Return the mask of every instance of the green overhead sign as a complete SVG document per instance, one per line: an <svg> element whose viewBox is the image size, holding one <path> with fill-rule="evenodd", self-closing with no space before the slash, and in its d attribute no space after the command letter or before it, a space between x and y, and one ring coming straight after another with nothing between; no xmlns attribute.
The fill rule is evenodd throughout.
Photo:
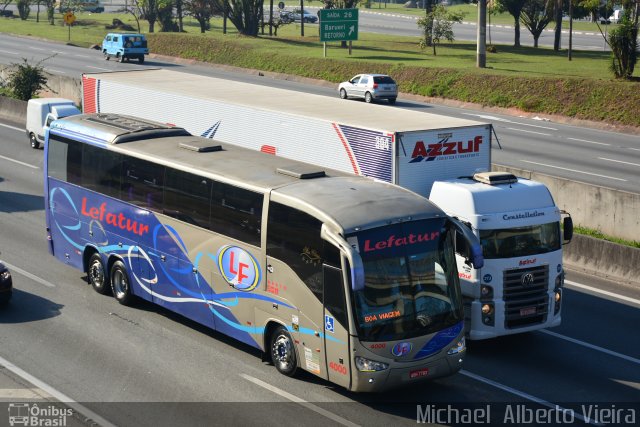
<svg viewBox="0 0 640 427"><path fill-rule="evenodd" d="M339 41L349 41L358 39L358 9L320 9L319 17L320 21L319 28L320 42Z"/></svg>

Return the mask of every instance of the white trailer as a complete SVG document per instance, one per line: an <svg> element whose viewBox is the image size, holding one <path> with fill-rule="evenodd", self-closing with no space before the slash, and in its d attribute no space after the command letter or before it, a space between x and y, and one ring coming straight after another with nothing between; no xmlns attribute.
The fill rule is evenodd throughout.
<svg viewBox="0 0 640 427"><path fill-rule="evenodd" d="M490 124L386 106L346 100L166 70L143 70L83 75L83 106L86 113L120 113L181 126L195 134L286 157L398 184L426 197L431 196L447 213L462 218L477 235L483 236L484 223L475 223L481 218L496 217L526 210L550 212L544 219L554 224L559 234L560 215L545 185L519 182L507 191L501 187L474 183L464 179L445 182L491 170L491 129ZM461 284L467 305L469 336L473 339L482 339L560 324L560 298L564 274L561 249L548 256L521 256L500 252L501 259L493 257L491 270L470 270L468 248L460 247L458 257ZM546 288L546 314L531 304L518 308L515 317L506 315L504 310L514 310L510 299L506 305L503 295L504 269L515 275L519 274L523 261L527 268L545 266L550 283ZM513 221L514 227L508 236L529 235L530 230L516 228L528 221ZM485 304L493 310L491 320L483 310ZM432 192L434 183L440 187L436 193ZM481 295L481 289L492 293Z"/></svg>
<svg viewBox="0 0 640 427"><path fill-rule="evenodd" d="M427 197L434 181L459 177L490 169L491 124L408 110L274 88L166 70L135 71L89 74L83 75L83 108L85 113L119 113L180 126L195 134L297 160L394 183Z"/></svg>

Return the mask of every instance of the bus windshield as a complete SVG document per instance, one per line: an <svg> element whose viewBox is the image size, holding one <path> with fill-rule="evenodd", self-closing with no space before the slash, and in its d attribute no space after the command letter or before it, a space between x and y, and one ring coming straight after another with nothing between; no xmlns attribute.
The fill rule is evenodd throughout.
<svg viewBox="0 0 640 427"><path fill-rule="evenodd" d="M360 339L364 341L390 341L410 338L432 333L453 325L463 320L460 292L453 246L453 233L446 228L447 220L438 218L394 225L361 232L349 237L350 242L357 245L363 261L365 281L364 289L353 292L352 300Z"/></svg>
<svg viewBox="0 0 640 427"><path fill-rule="evenodd" d="M551 223L503 229L484 230L480 230L480 238L483 250L484 259L498 259L528 256L556 251L561 249L560 232L559 222Z"/></svg>

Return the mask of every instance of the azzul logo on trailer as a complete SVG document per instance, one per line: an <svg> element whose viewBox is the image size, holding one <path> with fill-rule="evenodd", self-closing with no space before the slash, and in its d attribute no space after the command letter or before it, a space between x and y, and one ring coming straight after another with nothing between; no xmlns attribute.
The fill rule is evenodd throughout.
<svg viewBox="0 0 640 427"><path fill-rule="evenodd" d="M450 133L446 134L439 134L437 138L441 139L437 143L425 145L424 141L420 140L416 142L409 163L415 163L425 161L432 161L438 158L442 158L446 156L456 156L452 158L469 157L479 155L480 147L483 142L483 138L479 135L468 141L448 141L454 136Z"/></svg>

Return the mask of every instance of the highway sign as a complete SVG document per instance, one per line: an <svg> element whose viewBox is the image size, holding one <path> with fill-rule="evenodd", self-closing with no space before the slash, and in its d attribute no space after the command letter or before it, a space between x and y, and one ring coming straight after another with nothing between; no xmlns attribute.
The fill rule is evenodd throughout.
<svg viewBox="0 0 640 427"><path fill-rule="evenodd" d="M68 25L71 25L75 22L76 18L73 12L71 11L69 11L65 13L63 17L64 22Z"/></svg>
<svg viewBox="0 0 640 427"><path fill-rule="evenodd" d="M321 42L336 41L349 41L358 39L358 9L320 9L319 17L320 21L319 29Z"/></svg>

